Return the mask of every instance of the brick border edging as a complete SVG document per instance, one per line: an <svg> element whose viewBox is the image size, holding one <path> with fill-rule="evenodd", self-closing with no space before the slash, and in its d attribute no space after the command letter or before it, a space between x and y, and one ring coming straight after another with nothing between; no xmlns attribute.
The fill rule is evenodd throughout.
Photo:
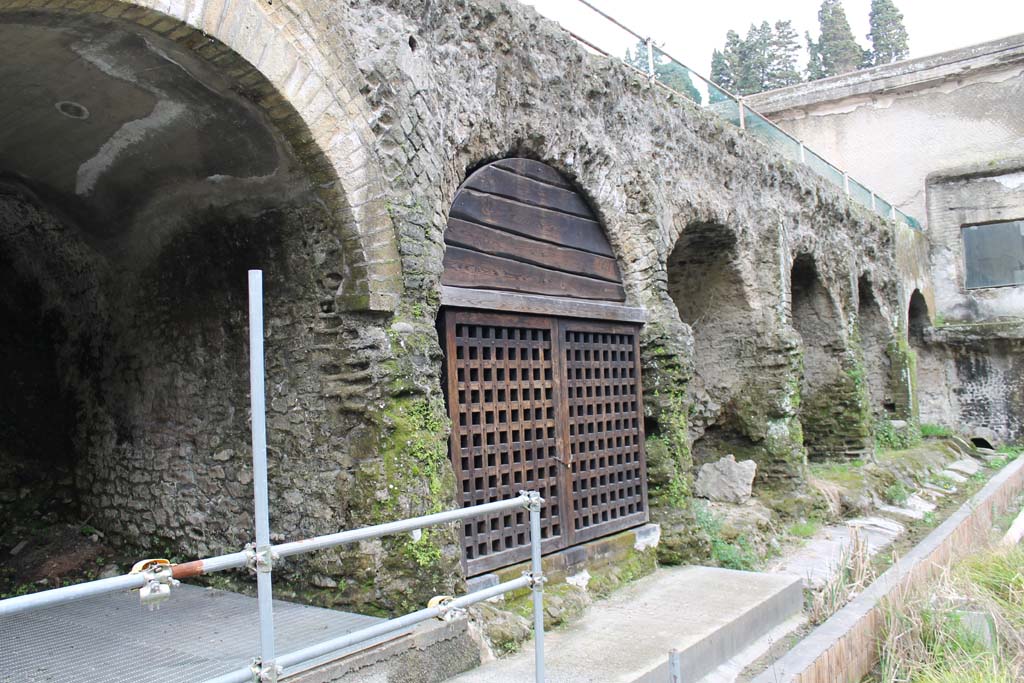
<svg viewBox="0 0 1024 683"><path fill-rule="evenodd" d="M960 554L979 545L979 541L987 539L995 516L1008 508L1009 504L1024 488L1024 458L1019 458L1002 469L979 491L860 594L754 679L752 683L858 683L871 671L877 661L877 644L883 622L882 600L890 596L894 599L931 578L948 564L954 552Z"/></svg>

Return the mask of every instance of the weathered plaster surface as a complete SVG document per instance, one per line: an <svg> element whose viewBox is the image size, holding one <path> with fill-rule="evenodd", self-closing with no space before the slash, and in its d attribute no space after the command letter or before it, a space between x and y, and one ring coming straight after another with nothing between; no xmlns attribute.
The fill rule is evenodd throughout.
<svg viewBox="0 0 1024 683"><path fill-rule="evenodd" d="M1024 34L940 54L887 65L756 95L749 98L751 106L902 210L928 225L933 218L926 211L925 185L928 174L971 163L980 164L1024 154L1024 125L1019 114L1024 102Z"/></svg>

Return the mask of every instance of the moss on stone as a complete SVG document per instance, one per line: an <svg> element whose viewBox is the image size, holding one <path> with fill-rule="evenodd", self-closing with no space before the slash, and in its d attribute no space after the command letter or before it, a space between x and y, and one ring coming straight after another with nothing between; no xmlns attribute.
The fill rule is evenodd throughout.
<svg viewBox="0 0 1024 683"><path fill-rule="evenodd" d="M844 363L845 369L828 385L818 388L813 395L804 397L800 415L806 442L811 456L817 458L844 458L851 447L869 449L873 446L872 430L873 422L863 369L853 358L847 358Z"/></svg>

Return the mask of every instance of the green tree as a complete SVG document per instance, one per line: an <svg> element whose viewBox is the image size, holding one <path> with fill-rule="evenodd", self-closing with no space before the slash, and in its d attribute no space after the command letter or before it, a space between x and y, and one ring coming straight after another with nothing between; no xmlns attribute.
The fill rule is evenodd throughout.
<svg viewBox="0 0 1024 683"><path fill-rule="evenodd" d="M740 69L736 81L737 92L742 95L754 94L765 90L771 62L770 52L772 37L772 31L769 22L765 21L758 25L751 24L745 38L740 45L739 60Z"/></svg>
<svg viewBox="0 0 1024 683"><path fill-rule="evenodd" d="M903 23L903 15L891 0L872 0L869 20L870 24L870 32L866 37L871 41L870 62L872 66L890 63L904 59L909 55L908 36L906 29Z"/></svg>
<svg viewBox="0 0 1024 683"><path fill-rule="evenodd" d="M699 104L702 100L701 94L693 84L689 71L686 67L671 60L660 50L658 46L654 44L653 51L654 77L660 82ZM650 66L648 58L648 49L645 41L638 40L633 51L627 49L624 61L646 73L650 73Z"/></svg>
<svg viewBox="0 0 1024 683"><path fill-rule="evenodd" d="M728 30L726 36L726 40L723 50L713 50L711 69L711 81L729 92L738 93L737 78L740 67L739 61L742 42L739 34L732 30ZM712 102L723 100L725 96L713 91L710 98Z"/></svg>
<svg viewBox="0 0 1024 683"><path fill-rule="evenodd" d="M805 39L809 56L807 70L807 80L811 81L823 78L826 76L823 68L819 44L814 41L809 32L805 32Z"/></svg>
<svg viewBox="0 0 1024 683"><path fill-rule="evenodd" d="M769 64L764 85L766 89L780 88L798 83L802 80L797 64L797 57L801 49L798 40L798 35L792 26L791 21L776 21L772 34L769 47Z"/></svg>
<svg viewBox="0 0 1024 683"><path fill-rule="evenodd" d="M801 49L790 21L779 21L772 27L766 20L759 25L751 24L745 38L741 39L735 31L728 31L723 49L713 51L711 80L725 89L736 94L747 95L796 83L801 80L797 65L797 55ZM720 100L722 96L715 96L712 101Z"/></svg>
<svg viewBox="0 0 1024 683"><path fill-rule="evenodd" d="M821 73L826 77L837 75L853 71L861 67L865 61L864 50L856 43L840 0L823 0L818 13L820 32L819 40L810 50L816 50L820 58Z"/></svg>

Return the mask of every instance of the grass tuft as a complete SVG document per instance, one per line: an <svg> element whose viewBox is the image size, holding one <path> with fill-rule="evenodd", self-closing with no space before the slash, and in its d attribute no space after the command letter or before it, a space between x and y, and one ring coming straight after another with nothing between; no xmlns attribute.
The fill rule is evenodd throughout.
<svg viewBox="0 0 1024 683"><path fill-rule="evenodd" d="M816 625L825 621L865 588L875 578L867 545L856 528L851 528L851 542L840 555L836 563L837 571L822 587L811 594L809 612L809 621Z"/></svg>
<svg viewBox="0 0 1024 683"><path fill-rule="evenodd" d="M953 436L954 433L952 429L941 425L922 423L920 426L920 431L923 438L947 438Z"/></svg>
<svg viewBox="0 0 1024 683"><path fill-rule="evenodd" d="M928 594L898 598L885 613L878 680L882 683L1012 683L1024 680L1024 548L987 550L965 560L930 584Z"/></svg>

